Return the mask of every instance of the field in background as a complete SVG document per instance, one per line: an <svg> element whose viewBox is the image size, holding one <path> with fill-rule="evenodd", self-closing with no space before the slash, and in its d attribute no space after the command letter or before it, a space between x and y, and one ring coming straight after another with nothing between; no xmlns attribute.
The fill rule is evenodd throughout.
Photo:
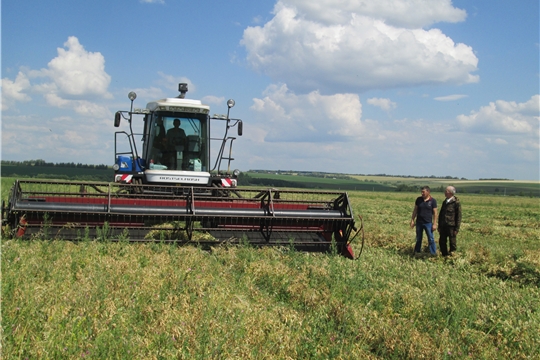
<svg viewBox="0 0 540 360"><path fill-rule="evenodd" d="M474 180L452 179L426 178L393 177L389 176L361 176L353 175L352 177L356 179L365 181L370 180L384 184L395 186L402 184L410 185L420 187L425 185L429 186L433 189L439 189L444 188L449 185L455 186L459 192L488 194L499 195L540 196L540 181L504 180Z"/></svg>
<svg viewBox="0 0 540 360"><path fill-rule="evenodd" d="M334 358L457 359L468 358L519 359L534 358L540 351L540 208L539 198L459 193L463 208L463 223L458 239L458 255L449 259L413 258L414 231L408 227L416 192L351 191L349 195L355 215L362 215L365 226L365 249L359 260L352 261L330 254L311 254L282 249L253 249L248 246L216 248L209 252L193 247L180 247L158 244L135 244L88 240L77 244L71 242L2 240L2 354L4 358L236 358L255 359L266 358L325 359ZM2 178L2 200L15 179ZM357 255L361 245L358 237L352 244Z"/></svg>
<svg viewBox="0 0 540 360"><path fill-rule="evenodd" d="M417 178L409 177L363 175L355 175L320 173L249 171L242 174L239 179L240 186L289 187L295 187L307 189L322 189L352 191L391 191L418 192L421 186L428 185L436 192L440 192L448 185L455 185L459 193L467 193L488 194L506 196L517 196L540 197L540 181L490 180L479 180L445 179L429 177ZM1 171L2 177L25 178L29 177L33 178L111 182L115 174L112 169L93 169L81 167L9 165L2 164Z"/></svg>
<svg viewBox="0 0 540 360"><path fill-rule="evenodd" d="M442 192L446 186L453 185L458 189L458 193L465 193L488 194L506 196L517 196L540 197L540 182L536 181L494 180L471 180L434 178L426 177L421 178L409 177L362 175L324 174L316 176L291 173L274 173L262 172L246 172L249 177L257 179L264 179L266 185L279 184L309 188L334 189L340 190L381 191L390 191L419 192L420 187L427 185L431 187L433 192Z"/></svg>

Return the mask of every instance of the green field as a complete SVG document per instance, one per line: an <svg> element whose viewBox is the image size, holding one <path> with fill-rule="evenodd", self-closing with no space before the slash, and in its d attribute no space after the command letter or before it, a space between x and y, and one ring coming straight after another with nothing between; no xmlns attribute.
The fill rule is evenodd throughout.
<svg viewBox="0 0 540 360"><path fill-rule="evenodd" d="M211 252L195 247L179 247L161 244L135 244L88 240L81 242L2 240L2 358L185 359L533 359L540 353L540 200L531 197L459 194L463 207L463 225L458 237L458 254L451 258L413 258L414 232L408 225L417 193L365 191L348 191L354 213L363 217L365 228L365 248L360 258L354 262L333 254L304 253L285 249L254 249L247 246L214 248ZM2 178L2 195L4 199L13 180ZM352 245L358 255L361 244L357 238ZM440 201L443 194L434 194Z"/></svg>
<svg viewBox="0 0 540 360"><path fill-rule="evenodd" d="M427 185L434 189L444 188L449 185L455 186L459 192L488 194L499 195L535 196L540 197L540 181L500 180L473 180L451 179L421 178L369 176L352 176L359 180L364 180L368 179L377 182L394 186L398 186L401 184L413 185L419 187Z"/></svg>
<svg viewBox="0 0 540 360"><path fill-rule="evenodd" d="M400 186L406 186L405 192L416 188L419 193L420 188L426 185L431 187L433 191L442 193L444 188L449 185L455 186L459 193L467 193L488 194L504 196L517 196L540 197L540 181L490 180L471 180L428 178L359 175L328 174L324 177L289 174L280 174L265 172L246 172L249 177L257 179L265 179L267 184L272 185L272 181L279 183L284 183L290 186L296 186L308 188L319 188L323 189L373 191L398 191Z"/></svg>
<svg viewBox="0 0 540 360"><path fill-rule="evenodd" d="M247 172L248 176L254 179L264 179L266 185L279 187L283 184L292 187L297 187L315 189L345 190L374 191L395 191L395 187L391 185L368 179L366 180L359 180L345 176L341 176L337 174L324 177L320 177L300 175L279 174L265 173L259 173Z"/></svg>

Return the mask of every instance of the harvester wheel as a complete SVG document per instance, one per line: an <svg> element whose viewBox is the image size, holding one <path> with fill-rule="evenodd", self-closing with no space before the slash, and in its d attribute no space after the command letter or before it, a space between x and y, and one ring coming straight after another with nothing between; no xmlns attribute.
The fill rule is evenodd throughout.
<svg viewBox="0 0 540 360"><path fill-rule="evenodd" d="M136 178L133 180L134 188L134 192L137 194L142 194L144 190L143 191L142 183L142 179L138 178Z"/></svg>
<svg viewBox="0 0 540 360"><path fill-rule="evenodd" d="M203 228L217 228L218 226L217 222L213 221L209 219L205 219L200 222L202 223L200 223Z"/></svg>
<svg viewBox="0 0 540 360"><path fill-rule="evenodd" d="M5 205L5 201L3 200L2 199L1 206L1 232L2 238L7 238L10 232L10 224L8 223L7 214L7 209Z"/></svg>
<svg viewBox="0 0 540 360"><path fill-rule="evenodd" d="M346 249L351 249L351 255L352 253L352 248L350 248L351 242L355 239L358 234L361 234L361 246L359 254L355 257L353 257L354 260L358 259L362 254L364 247L365 240L365 236L363 218L360 214L358 216L360 220L360 228L358 229L354 228L355 232L354 237L350 238L346 245Z"/></svg>
<svg viewBox="0 0 540 360"><path fill-rule="evenodd" d="M7 218L7 212L8 210L5 205L5 202L6 201L2 200L1 205L1 222L3 226Z"/></svg>
<svg viewBox="0 0 540 360"><path fill-rule="evenodd" d="M229 197L231 196L231 192L229 189L225 188L224 188L220 185L213 184L212 196L215 197L224 198Z"/></svg>
<svg viewBox="0 0 540 360"><path fill-rule="evenodd" d="M192 220L188 219L185 224L188 241L192 241L193 233L193 227L194 223Z"/></svg>
<svg viewBox="0 0 540 360"><path fill-rule="evenodd" d="M15 235L19 225L16 215L10 214L9 210L10 206L9 202L7 207L4 200L2 200L1 219L1 233L3 238L13 238Z"/></svg>

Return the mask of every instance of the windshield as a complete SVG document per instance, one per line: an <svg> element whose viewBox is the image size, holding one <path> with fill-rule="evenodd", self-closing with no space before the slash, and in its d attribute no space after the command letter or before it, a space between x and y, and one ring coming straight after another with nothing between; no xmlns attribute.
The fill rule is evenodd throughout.
<svg viewBox="0 0 540 360"><path fill-rule="evenodd" d="M149 138L148 148L146 159L149 169L174 170L203 171L208 171L207 146L207 141L206 137L207 129L207 116L202 114L174 113L155 113L151 118L151 122L149 125Z"/></svg>

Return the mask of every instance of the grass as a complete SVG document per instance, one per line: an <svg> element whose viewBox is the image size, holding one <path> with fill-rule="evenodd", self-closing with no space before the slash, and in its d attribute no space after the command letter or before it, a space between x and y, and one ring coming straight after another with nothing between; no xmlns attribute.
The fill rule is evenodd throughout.
<svg viewBox="0 0 540 360"><path fill-rule="evenodd" d="M353 262L337 256L284 253L275 249L258 250L249 248L217 249L210 253L194 248L177 248L158 244L137 246L123 243L84 243L54 242L26 243L8 241L3 243L3 352L6 358L280 358L502 358L525 358L539 351L539 295L537 287L528 287L475 273L465 262L451 266L438 262L418 261L379 249L368 250L360 261Z"/></svg>
<svg viewBox="0 0 540 360"><path fill-rule="evenodd" d="M179 247L160 244L135 244L88 240L81 242L2 240L2 358L24 358L229 359L418 359L518 359L537 358L540 350L540 205L536 198L460 194L464 212L462 229L458 236L458 255L450 259L412 258L414 231L408 227L414 201L418 194L381 192L349 192L354 212L364 217L366 246L360 260L352 261L335 255L296 252L289 249L254 249L248 246L219 247L207 252L195 247ZM358 252L360 245L357 240L352 247Z"/></svg>

